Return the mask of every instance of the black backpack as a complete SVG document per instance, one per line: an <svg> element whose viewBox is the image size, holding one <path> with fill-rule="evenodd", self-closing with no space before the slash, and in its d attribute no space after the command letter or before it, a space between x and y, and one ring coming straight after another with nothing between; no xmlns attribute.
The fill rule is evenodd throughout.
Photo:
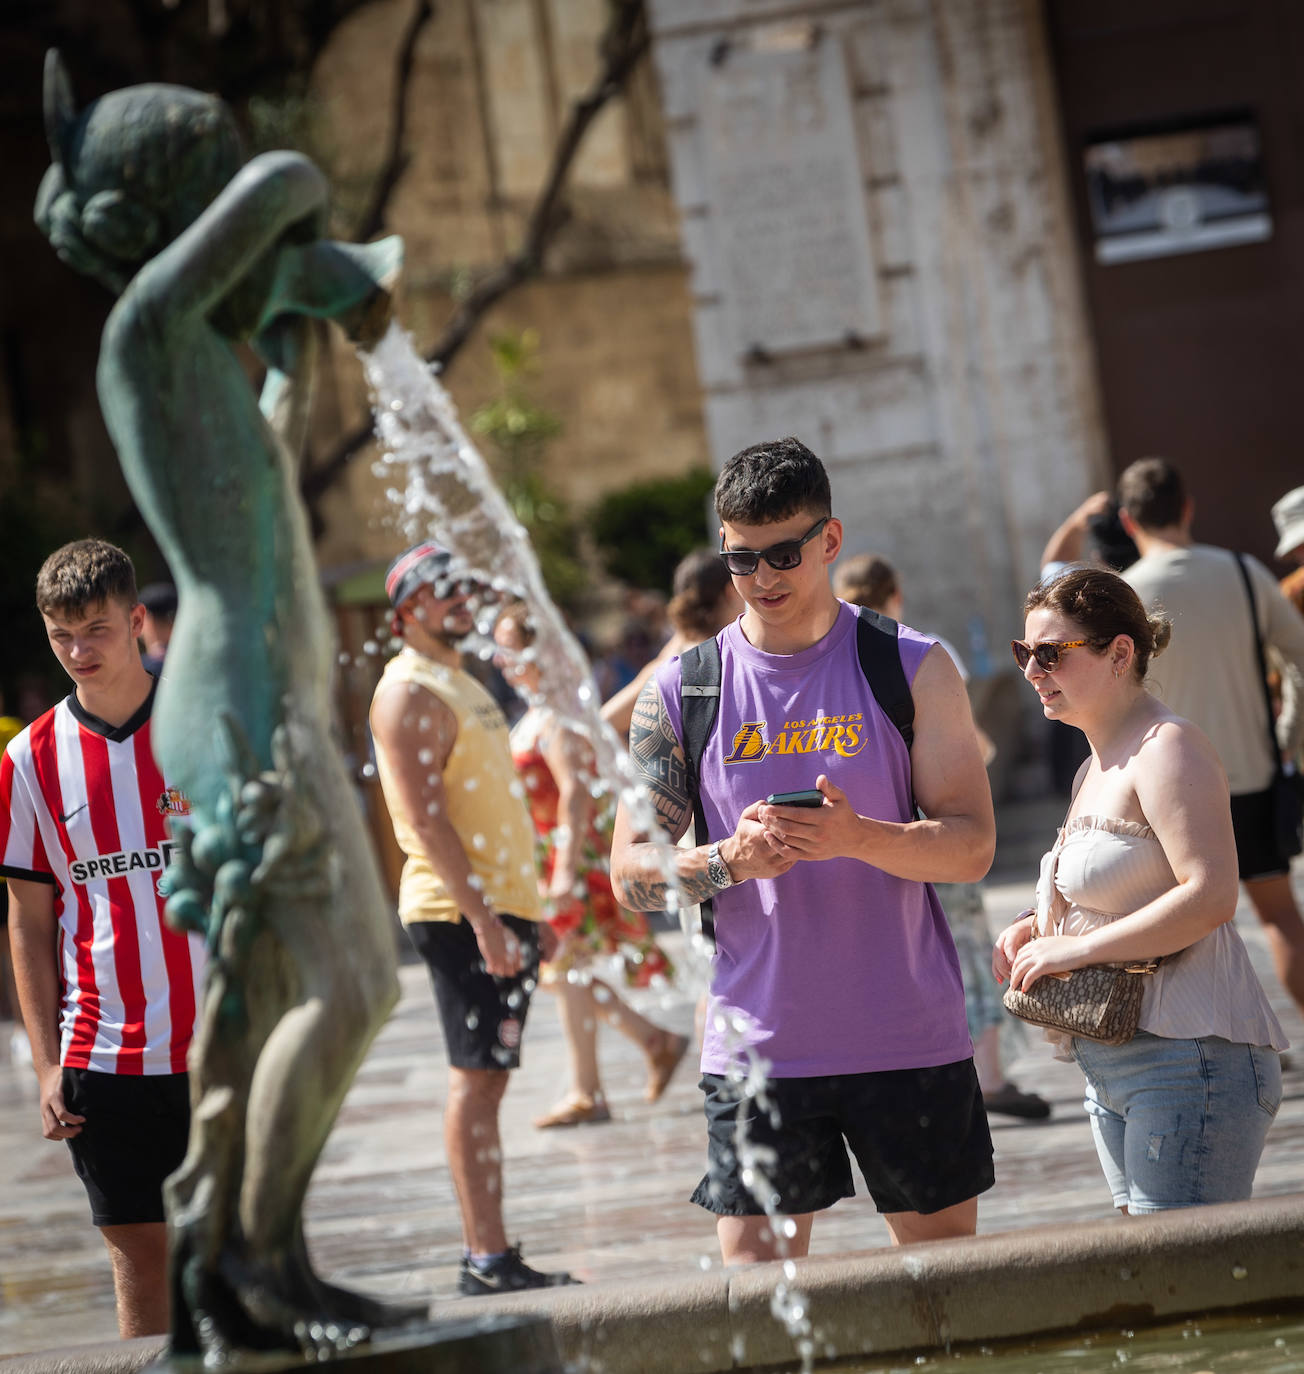
<svg viewBox="0 0 1304 1374"><path fill-rule="evenodd" d="M718 713L722 674L721 660L717 638L711 638L685 651L680 657L682 677L681 709L686 778L699 842L706 842L707 828L700 796L700 768L704 750L714 728ZM861 606L858 610L857 647L862 671L879 706L899 732L909 751L913 741L914 703L900 658L896 620ZM713 940L713 914L710 900L700 903L702 934Z"/></svg>

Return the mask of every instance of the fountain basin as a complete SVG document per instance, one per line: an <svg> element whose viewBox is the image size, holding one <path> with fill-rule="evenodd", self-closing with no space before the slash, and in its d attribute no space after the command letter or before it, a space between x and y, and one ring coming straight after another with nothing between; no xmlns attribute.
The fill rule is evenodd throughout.
<svg viewBox="0 0 1304 1374"><path fill-rule="evenodd" d="M965 1239L798 1261L790 1286L805 1294L820 1357L831 1347L839 1360L942 1349L949 1343L986 1342L1113 1327L1142 1327L1194 1314L1297 1306L1304 1297L1304 1194L1134 1218L1042 1227ZM612 1374L700 1374L794 1364L794 1342L769 1311L775 1285L784 1279L781 1265L761 1265L665 1281L610 1283L483 1298L484 1316L546 1317L567 1368ZM144 1340L37 1353L0 1362L0 1374L134 1374L160 1354L161 1340Z"/></svg>

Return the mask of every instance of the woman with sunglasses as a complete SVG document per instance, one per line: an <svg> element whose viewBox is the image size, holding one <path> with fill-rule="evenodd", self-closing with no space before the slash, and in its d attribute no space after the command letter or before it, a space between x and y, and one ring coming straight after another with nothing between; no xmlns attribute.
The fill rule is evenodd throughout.
<svg viewBox="0 0 1304 1374"><path fill-rule="evenodd" d="M1043 978L1091 964L1119 964L1168 956L1146 980L1138 1033L1126 1044L1111 1046L1047 1031L1058 1058L1076 1060L1085 1077L1086 1105L1100 1161L1118 1209L1132 1214L1249 1198L1266 1134L1280 1102L1282 1033L1232 922L1237 900L1237 868L1226 775L1212 747L1200 729L1172 713L1144 687L1149 660L1168 644L1170 624L1148 614L1132 588L1111 571L1079 567L1034 588L1025 601L1025 640L1012 642L1016 660L1047 716L1082 729L1092 752L1076 777L1068 817L1042 864L1035 911L1009 925L996 942L992 968L998 980L1024 990Z"/></svg>

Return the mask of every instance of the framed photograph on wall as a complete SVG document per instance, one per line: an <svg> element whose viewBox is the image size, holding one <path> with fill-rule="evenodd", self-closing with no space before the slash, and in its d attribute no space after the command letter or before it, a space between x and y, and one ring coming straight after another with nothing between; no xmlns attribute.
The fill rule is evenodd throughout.
<svg viewBox="0 0 1304 1374"><path fill-rule="evenodd" d="M1272 221L1257 122L1250 111L1238 111L1172 121L1166 124L1092 135L1083 154L1096 261L1111 264L1258 242L1272 237Z"/></svg>

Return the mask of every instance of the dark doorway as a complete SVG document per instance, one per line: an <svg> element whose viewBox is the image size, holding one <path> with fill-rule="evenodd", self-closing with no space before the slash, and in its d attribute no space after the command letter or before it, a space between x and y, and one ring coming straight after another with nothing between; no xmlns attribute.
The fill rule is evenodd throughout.
<svg viewBox="0 0 1304 1374"><path fill-rule="evenodd" d="M1046 0L1047 17L1114 470L1142 456L1161 453L1181 466L1197 502L1197 538L1249 550L1269 562L1275 542L1269 511L1272 501L1304 479L1304 9L1298 0ZM1129 178L1133 206L1154 190L1159 232L1119 253L1117 240L1101 250L1102 208L1090 204L1086 164L1090 153L1102 151L1124 169L1114 187ZM1209 216L1204 243L1231 241L1235 246L1199 247L1189 231L1202 214ZM1191 131L1214 131L1205 144L1192 139ZM1235 166L1216 150L1235 148Z"/></svg>

